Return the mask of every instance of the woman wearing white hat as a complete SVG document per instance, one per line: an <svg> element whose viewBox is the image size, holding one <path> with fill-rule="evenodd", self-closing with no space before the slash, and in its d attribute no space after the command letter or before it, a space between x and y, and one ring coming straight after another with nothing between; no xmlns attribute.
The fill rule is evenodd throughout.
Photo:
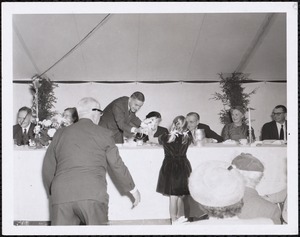
<svg viewBox="0 0 300 237"><path fill-rule="evenodd" d="M244 180L240 173L229 163L221 161L212 161L201 163L191 174L189 180L189 188L190 194L207 212L209 216L209 220L204 220L192 222L185 222L184 224L208 225L215 224L241 225L254 224L273 224L272 219L262 218L258 218L247 220L240 219L236 216L240 213L243 206L243 199L245 188ZM184 221L182 217L181 222Z"/></svg>

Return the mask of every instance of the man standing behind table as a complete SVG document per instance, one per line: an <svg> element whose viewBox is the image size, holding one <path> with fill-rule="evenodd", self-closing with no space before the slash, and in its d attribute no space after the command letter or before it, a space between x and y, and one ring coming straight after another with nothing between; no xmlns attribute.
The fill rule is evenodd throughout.
<svg viewBox="0 0 300 237"><path fill-rule="evenodd" d="M281 105L276 105L272 113L273 121L264 124L262 128L261 137L262 140L287 140L287 123L286 119L287 113L287 109L285 106Z"/></svg>
<svg viewBox="0 0 300 237"><path fill-rule="evenodd" d="M143 105L145 99L144 95L140 92L134 92L130 97L124 96L116 99L109 104L103 111L103 115L100 121L99 120L99 125L112 131L113 133L113 138L116 143L124 143L124 137L133 137L133 135L141 131L140 126L142 122L135 114Z"/></svg>
<svg viewBox="0 0 300 237"><path fill-rule="evenodd" d="M193 134L193 138L196 129L204 129L206 139L207 138L214 139L218 141L216 142L222 142L223 140L223 138L217 134L217 133L210 129L210 128L208 125L200 123L200 117L198 113L194 112L191 112L186 115L186 119L188 123L188 127L192 134Z"/></svg>
<svg viewBox="0 0 300 237"><path fill-rule="evenodd" d="M13 139L15 139L18 146L19 145L28 145L29 141L29 139L33 139L34 137L34 130L35 124L33 123L31 123L32 115L32 110L29 108L24 106L19 109L18 114L17 120L18 124L14 125L13 128Z"/></svg>
<svg viewBox="0 0 300 237"><path fill-rule="evenodd" d="M99 225L108 223L108 199L106 178L107 166L110 167L118 182L125 192L131 192L135 200L133 206L136 206L140 200L140 195L128 170L121 158L112 136L112 132L97 125L102 114L99 103L95 99L88 97L80 100L77 107L79 117L79 121L67 127L60 129L56 132L50 145L47 150L44 160L42 172L45 186L47 194L51 203L51 225Z"/></svg>

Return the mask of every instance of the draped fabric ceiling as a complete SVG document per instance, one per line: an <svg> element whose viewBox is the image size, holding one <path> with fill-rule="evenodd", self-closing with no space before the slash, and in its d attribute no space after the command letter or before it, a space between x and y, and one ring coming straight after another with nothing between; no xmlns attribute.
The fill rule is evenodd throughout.
<svg viewBox="0 0 300 237"><path fill-rule="evenodd" d="M53 81L74 83L82 81L108 82L119 81L157 82L168 81L206 81L210 82L219 80L218 73L231 73L235 71L246 73L250 79L261 81L286 81L286 13L207 13L181 14L176 14L33 14L21 14L13 16L13 78L16 83L28 80L36 74L48 76Z"/></svg>

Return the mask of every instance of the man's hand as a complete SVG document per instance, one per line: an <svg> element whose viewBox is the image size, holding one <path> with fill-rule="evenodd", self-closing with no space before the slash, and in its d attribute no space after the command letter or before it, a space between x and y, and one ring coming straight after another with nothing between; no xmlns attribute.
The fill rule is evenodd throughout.
<svg viewBox="0 0 300 237"><path fill-rule="evenodd" d="M135 135L137 133L142 133L142 129L140 128L135 128L134 131Z"/></svg>
<svg viewBox="0 0 300 237"><path fill-rule="evenodd" d="M141 199L141 196L139 190L137 190L131 194L133 195L133 196L135 200L132 207L133 208L137 206Z"/></svg>

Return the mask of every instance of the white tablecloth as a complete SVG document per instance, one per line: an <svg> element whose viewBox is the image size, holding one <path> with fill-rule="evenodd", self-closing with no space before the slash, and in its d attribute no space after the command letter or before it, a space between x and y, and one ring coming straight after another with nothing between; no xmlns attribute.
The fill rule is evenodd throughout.
<svg viewBox="0 0 300 237"><path fill-rule="evenodd" d="M116 187L109 176L107 178L108 185L109 201L109 220L116 220L162 219L169 218L169 198L156 192L156 187L158 175L163 159L163 150L161 147L147 146L131 147L123 146L119 148L121 157L129 169L138 188L141 194L141 202L136 208L131 209L132 204L130 200L127 196L121 196ZM15 147L14 152L14 220L45 221L49 221L49 203L43 185L41 176L43 159L46 149L33 149L26 147ZM222 160L230 162L233 158L243 152L252 154L261 160L265 166L265 174L257 189L261 195L279 191L286 187L286 163L287 151L286 146L258 147L224 145L220 144L212 144L201 147L190 147L187 154L193 168L197 167L201 162L208 160Z"/></svg>

